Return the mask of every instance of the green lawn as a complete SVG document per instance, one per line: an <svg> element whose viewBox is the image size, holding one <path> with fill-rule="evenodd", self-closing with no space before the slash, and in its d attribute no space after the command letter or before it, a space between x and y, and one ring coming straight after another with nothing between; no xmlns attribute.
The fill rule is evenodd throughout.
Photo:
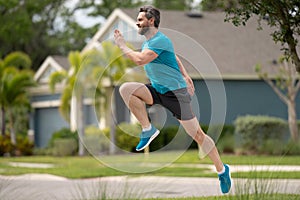
<svg viewBox="0 0 300 200"><path fill-rule="evenodd" d="M257 194L255 195L244 195L228 196L224 195L226 196L207 197L203 197L185 198L180 200L297 200L299 199L299 195L278 194L272 194L264 195L262 199L262 195ZM169 198L171 199L155 199L158 200L179 200L174 198L173 199Z"/></svg>
<svg viewBox="0 0 300 200"><path fill-rule="evenodd" d="M211 161L207 158L200 160L197 155L197 151L187 151L171 165L152 172L140 174L121 172L106 166L96 159L90 156L80 157L58 157L40 156L22 157L0 158L0 175L14 175L30 173L46 173L71 178L85 178L109 176L124 175L138 176L143 175L172 176L199 177L216 177L216 173L207 172L208 169L204 168L195 168L190 166L193 164L211 164ZM300 160L298 156L244 156L222 155L222 160L226 163L233 165L300 165ZM237 194L234 196L227 195L215 197L205 197L185 198L191 200L255 200L259 199L274 200L294 200L299 199L299 195L277 194L261 194ZM153 160L140 153L137 157L131 156L120 155L104 157L103 159L108 162L116 161L119 163L142 162L150 159L152 164L159 164L165 161L167 156L172 157L172 152L158 154ZM260 180L260 178L296 178L300 179L300 172L261 172L251 171L253 172L233 173L231 177L248 178L252 178ZM53 167L46 169L36 168L14 167L9 165L10 162L41 163L53 164ZM163 200L172 200L170 197L170 199L164 198Z"/></svg>
<svg viewBox="0 0 300 200"><path fill-rule="evenodd" d="M169 176L201 177L216 177L216 174L211 172L207 172L208 169L204 168L195 168L190 166L188 167L182 164L211 164L211 161L207 158L200 160L197 155L197 151L187 151L173 163L176 165L164 167L158 170L149 170L149 173L129 173L116 170L106 166L96 159L90 156L80 157L43 157L39 156L23 157L0 158L0 174L5 175L16 175L30 173L46 173L71 178L85 178L109 176L124 175L146 175ZM280 157L274 156L243 156L223 155L222 160L226 163L233 165L300 165L300 160L298 156L284 156ZM248 177L252 178L253 176L263 178L300 178L300 172L240 172L238 173L233 173L231 177L237 177L241 178ZM118 163L127 164L131 162L140 162L145 155L139 153L139 157L128 156L122 155L105 157L105 161L111 162L118 161ZM36 168L13 167L8 164L11 162L47 163L53 164L54 167L46 169ZM171 156L171 152L160 154L150 161L151 163L156 164L162 163L167 156Z"/></svg>

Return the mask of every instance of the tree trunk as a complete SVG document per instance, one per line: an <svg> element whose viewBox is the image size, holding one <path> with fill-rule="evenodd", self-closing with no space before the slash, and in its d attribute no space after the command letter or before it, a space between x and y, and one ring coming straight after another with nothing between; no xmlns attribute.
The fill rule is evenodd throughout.
<svg viewBox="0 0 300 200"><path fill-rule="evenodd" d="M2 122L1 126L2 124L1 131L2 135L4 136L5 135L6 127L6 122L5 118L6 114L5 116L5 110L3 106L1 108L1 124Z"/></svg>
<svg viewBox="0 0 300 200"><path fill-rule="evenodd" d="M300 73L300 61L297 51L297 45L295 37L294 39L293 31L290 29L288 29L288 32L286 34L286 39L289 47L289 51L293 62L294 62L295 66L297 72Z"/></svg>
<svg viewBox="0 0 300 200"><path fill-rule="evenodd" d="M16 145L16 135L14 127L14 122L13 115L10 111L9 113L9 117L10 121L9 123L10 125L9 129L10 127L10 133L11 143L14 145Z"/></svg>
<svg viewBox="0 0 300 200"><path fill-rule="evenodd" d="M83 100L84 99L82 95L78 95L80 96L77 99L77 118L77 129L79 138L78 147L79 145L78 155L81 156L85 155L85 148L83 143L84 142L80 141L84 139L84 124L83 111L84 107Z"/></svg>
<svg viewBox="0 0 300 200"><path fill-rule="evenodd" d="M296 105L295 101L289 101L288 104L288 120L289 128L291 135L293 141L297 141L298 139L298 129L297 120L296 109Z"/></svg>
<svg viewBox="0 0 300 200"><path fill-rule="evenodd" d="M77 100L75 96L73 94L71 100L70 119L70 127L71 131L75 132L76 130L77 132Z"/></svg>
<svg viewBox="0 0 300 200"><path fill-rule="evenodd" d="M109 86L111 87L107 87L107 93L108 97L107 98L107 105L106 109L107 117L106 115L107 124L110 128L110 144L109 153L111 154L115 154L116 152L116 123L114 119L115 115L116 117L115 105L114 90L114 86Z"/></svg>

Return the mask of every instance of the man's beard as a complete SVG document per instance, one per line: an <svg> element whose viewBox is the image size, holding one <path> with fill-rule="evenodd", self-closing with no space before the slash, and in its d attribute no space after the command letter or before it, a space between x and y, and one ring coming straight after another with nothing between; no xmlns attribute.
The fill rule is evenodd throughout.
<svg viewBox="0 0 300 200"><path fill-rule="evenodd" d="M150 27L148 25L147 27L143 27L139 28L138 32L140 35L144 35L149 31Z"/></svg>

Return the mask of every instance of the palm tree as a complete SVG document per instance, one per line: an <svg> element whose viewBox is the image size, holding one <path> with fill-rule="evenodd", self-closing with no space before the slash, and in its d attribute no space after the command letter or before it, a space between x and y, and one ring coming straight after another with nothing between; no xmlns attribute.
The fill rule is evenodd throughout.
<svg viewBox="0 0 300 200"><path fill-rule="evenodd" d="M27 69L30 68L31 64L30 58L25 54L21 52L15 52L8 55L2 60L0 62L0 103L1 107L2 129L2 135L6 134L5 133L6 127L6 114L8 114L8 119L10 131L11 140L12 144L16 144L16 135L14 127L16 115L15 114L14 109L25 106L27 107L30 105L27 91L28 88L34 86L35 84L32 71Z"/></svg>
<svg viewBox="0 0 300 200"><path fill-rule="evenodd" d="M15 118L17 117L14 111L15 108L22 107L28 107L30 104L27 89L30 87L34 86L35 84L33 77L33 73L30 71L19 70L14 68L7 68L5 71L2 81L2 96L3 94L2 101L2 105L4 109L1 109L5 112L5 108L7 111L9 124L11 140L12 144L16 145L16 135L14 126L15 122Z"/></svg>
<svg viewBox="0 0 300 200"><path fill-rule="evenodd" d="M59 108L61 114L70 124L71 122L70 116L71 106L71 101L73 94L74 85L78 71L79 71L82 63L82 55L77 51L73 52L70 52L68 58L69 61L71 66L68 72L64 71L58 71L51 74L49 81L49 85L52 92L54 92L56 84L59 83L63 82L64 84L64 89L61 96L61 104ZM81 112L83 103L82 100L80 93L81 91L77 90L75 94L75 97L77 101L76 106L76 111ZM84 149L81 143L79 143L79 150L78 154L80 155L84 155ZM80 127L82 127L82 126L83 120L76 119L79 128ZM82 130L82 128L78 130L79 135L83 135ZM73 129L73 131L77 129L77 127L73 127L73 124L71 124L71 129Z"/></svg>
<svg viewBox="0 0 300 200"><path fill-rule="evenodd" d="M115 105L112 93L114 90L115 86L122 78L125 73L127 67L133 66L132 62L128 59L122 56L122 52L111 42L103 42L101 48L97 50L95 49L83 52L71 52L69 55L69 61L71 65L69 72L55 72L51 75L49 84L52 91L54 91L56 83L63 82L66 84L62 94L61 101L60 112L68 122L72 125L73 123L71 118L73 117L75 121L74 122L80 138L83 138L84 134L83 111L83 103L84 97L90 97L94 98L97 111L101 112L102 105L106 105L105 108L106 117L106 124L109 125L111 130L110 135L112 142L114 145L115 135L115 125L113 122L112 117L115 113L114 109ZM84 155L84 147L80 142L79 147L79 155ZM112 145L110 150L111 154L115 152L114 146ZM113 102L111 108L109 102Z"/></svg>
<svg viewBox="0 0 300 200"><path fill-rule="evenodd" d="M64 89L61 96L61 104L59 108L61 114L69 123L72 131L77 131L80 139L84 138L84 127L83 110L84 106L83 102L87 91L92 87L93 83L89 80L91 75L92 75L91 70L97 66L99 56L96 50L93 50L82 53L77 51L69 53L68 59L70 64L70 68L68 72L64 71L58 71L51 74L49 81L49 85L52 92L56 91L54 90L57 83L64 83ZM82 156L85 152L83 144L79 141L78 147L79 145L78 155Z"/></svg>
<svg viewBox="0 0 300 200"><path fill-rule="evenodd" d="M124 74L126 74L126 70L135 66L135 64L129 59L123 56L122 51L115 45L111 41L106 41L101 43L101 48L99 49L100 63L99 68L95 68L93 73L97 75L97 79L101 86L102 94L105 94L103 103L104 105L106 118L106 125L110 127L110 137L111 143L110 150L110 154L114 154L116 151L115 145L116 143L115 139L116 137L116 123L114 122L114 118L116 115L116 105L114 92L117 85L120 85L121 82L128 81L128 79L135 79L144 80L145 76L137 73L133 73L130 77L125 77L124 79Z"/></svg>

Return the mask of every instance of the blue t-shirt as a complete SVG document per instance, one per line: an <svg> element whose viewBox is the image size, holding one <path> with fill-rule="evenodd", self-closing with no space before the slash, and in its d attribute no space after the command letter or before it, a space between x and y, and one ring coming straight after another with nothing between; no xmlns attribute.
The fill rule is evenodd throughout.
<svg viewBox="0 0 300 200"><path fill-rule="evenodd" d="M186 87L186 83L181 72L176 59L173 46L170 40L167 36L162 33L158 31L153 37L145 41L142 46L142 50L147 49L154 51L159 56L149 63L145 65L144 69L145 69L148 78L149 78L152 85L156 90L158 92L162 94L166 93L166 92Z"/></svg>

